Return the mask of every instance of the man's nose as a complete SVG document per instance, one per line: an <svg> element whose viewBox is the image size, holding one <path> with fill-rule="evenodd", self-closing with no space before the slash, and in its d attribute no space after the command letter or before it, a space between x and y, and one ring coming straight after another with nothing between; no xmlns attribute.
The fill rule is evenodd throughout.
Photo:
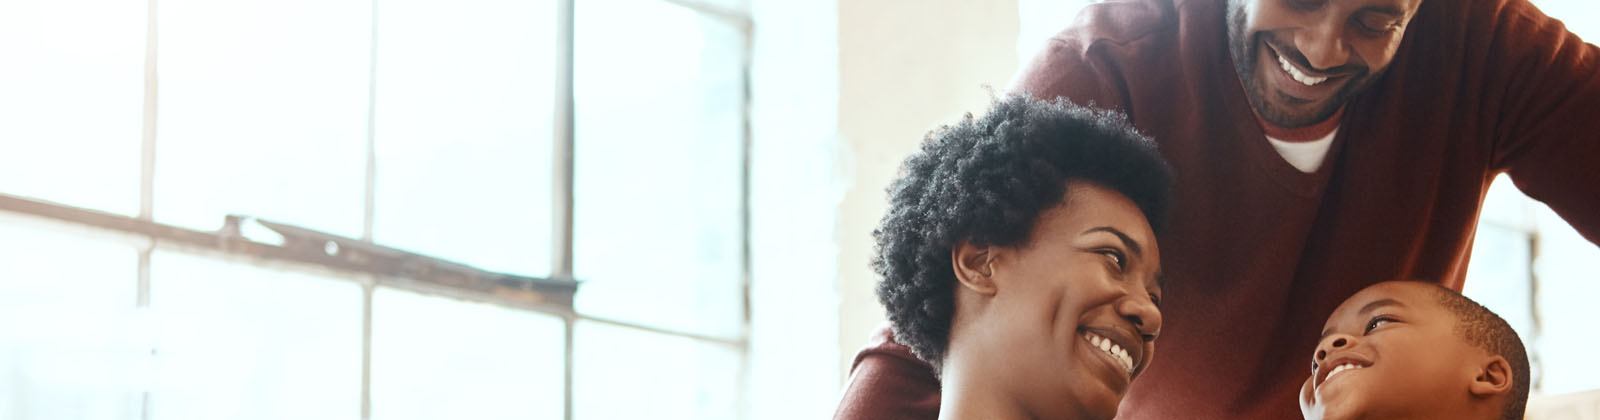
<svg viewBox="0 0 1600 420"><path fill-rule="evenodd" d="M1343 65L1348 61L1350 51L1348 46L1343 40L1343 22L1337 19L1323 19L1324 21L1299 31L1295 34L1295 42L1297 48L1315 70L1324 70L1333 68Z"/></svg>

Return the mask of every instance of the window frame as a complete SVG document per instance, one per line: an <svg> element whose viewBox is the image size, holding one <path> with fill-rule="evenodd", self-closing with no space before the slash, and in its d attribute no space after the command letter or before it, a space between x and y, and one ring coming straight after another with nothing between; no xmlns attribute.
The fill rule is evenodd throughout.
<svg viewBox="0 0 1600 420"><path fill-rule="evenodd" d="M380 0L371 0L372 24L365 148L364 202L361 238L350 238L242 215L225 215L221 229L207 232L154 221L154 203L159 85L157 76L158 0L147 0L146 17L138 214L133 217L0 192L0 213L24 216L20 219L67 226L133 239L137 244L137 308L150 309L150 264L156 249L194 254L207 259L230 259L282 271L337 271L362 283L361 416L370 419L371 405L373 295L379 286L548 314L563 319L564 419L574 419L574 330L579 321L620 327L639 333L666 335L729 348L739 355L734 401L744 401L748 392L751 303L750 67L753 25L746 0L730 7L692 0L656 0L683 7L718 24L731 26L739 36L739 157L738 278L740 314L736 336L717 336L585 315L574 309L573 298L581 281L573 277L574 168L576 144L574 86L574 21L576 0L556 0L553 114L551 224L551 273L538 277L491 272L432 256L380 245L373 241L377 155L375 140ZM282 241L264 242L249 238L245 231L249 227L264 228L281 237ZM141 415L148 419L148 390ZM747 404L740 402L734 411L744 415Z"/></svg>

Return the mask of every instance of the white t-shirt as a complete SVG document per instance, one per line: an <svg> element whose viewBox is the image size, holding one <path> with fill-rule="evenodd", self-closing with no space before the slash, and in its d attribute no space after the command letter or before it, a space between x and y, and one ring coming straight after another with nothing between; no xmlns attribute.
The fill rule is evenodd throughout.
<svg viewBox="0 0 1600 420"><path fill-rule="evenodd" d="M1318 139L1304 142L1290 142L1268 137L1267 138L1276 151L1289 163L1301 171L1307 173L1315 172L1320 166L1325 158L1338 129L1334 128L1326 135Z"/></svg>

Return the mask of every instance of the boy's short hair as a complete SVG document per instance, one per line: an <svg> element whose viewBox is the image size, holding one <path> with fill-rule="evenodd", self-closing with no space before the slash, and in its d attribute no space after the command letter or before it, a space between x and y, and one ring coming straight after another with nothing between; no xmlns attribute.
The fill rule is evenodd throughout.
<svg viewBox="0 0 1600 420"><path fill-rule="evenodd" d="M951 257L952 248L963 239L977 246L1011 246L1026 243L1040 214L1062 203L1068 181L1089 181L1124 195L1141 210L1154 231L1159 235L1167 205L1171 173L1152 140L1138 133L1121 113L1075 105L1062 99L1044 101L1019 93L995 101L986 115L975 119L970 113L958 123L931 131L924 139L920 149L905 160L896 179L888 189L890 204L875 232L876 252L871 265L881 278L876 290L880 302L884 305L897 342L906 345L917 356L939 369L947 346L954 310L954 276Z"/></svg>
<svg viewBox="0 0 1600 420"><path fill-rule="evenodd" d="M1513 384L1501 416L1503 420L1523 420L1530 387L1530 370L1528 357L1521 339L1508 322L1487 308L1457 292L1436 283L1428 283L1435 286L1434 293L1438 304L1449 311L1457 320L1454 331L1463 340L1492 354L1502 356L1510 363L1513 373Z"/></svg>

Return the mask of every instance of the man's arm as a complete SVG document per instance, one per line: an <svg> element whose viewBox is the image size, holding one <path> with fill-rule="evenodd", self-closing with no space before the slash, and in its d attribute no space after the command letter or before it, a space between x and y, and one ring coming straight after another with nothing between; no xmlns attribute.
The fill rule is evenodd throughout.
<svg viewBox="0 0 1600 420"><path fill-rule="evenodd" d="M843 397L834 418L838 420L901 419L914 420L937 420L940 401L940 386L931 366L912 355L909 348L893 341L892 331L885 325L874 333L868 345L857 353Z"/></svg>
<svg viewBox="0 0 1600 420"><path fill-rule="evenodd" d="M1503 53L1494 55L1489 77L1504 78L1504 100L1500 101L1500 123L1497 128L1493 159L1497 169L1507 170L1516 185L1529 196L1547 204L1591 242L1600 244L1600 48L1585 42L1566 30L1560 22L1544 15L1524 0L1511 0L1501 12L1494 49Z"/></svg>

